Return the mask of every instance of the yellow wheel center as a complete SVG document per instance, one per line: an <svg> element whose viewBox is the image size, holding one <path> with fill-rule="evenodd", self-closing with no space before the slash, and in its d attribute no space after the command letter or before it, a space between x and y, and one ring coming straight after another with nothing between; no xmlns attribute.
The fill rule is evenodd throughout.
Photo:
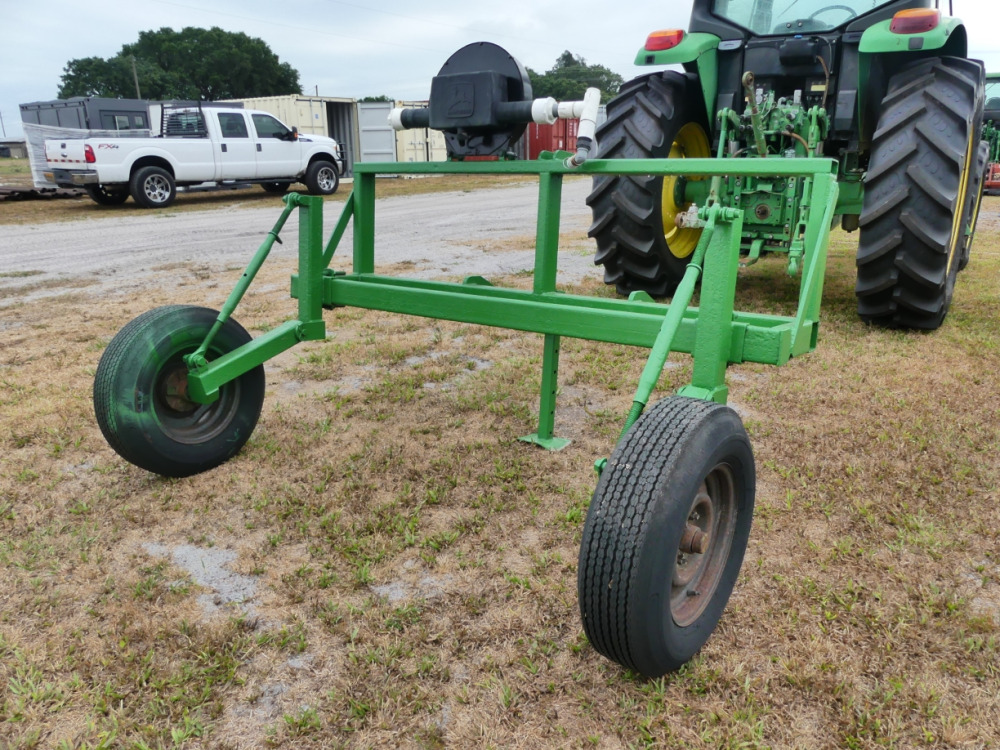
<svg viewBox="0 0 1000 750"><path fill-rule="evenodd" d="M676 225L676 218L678 214L686 211L691 203L678 203L675 195L678 183L678 176L663 176L661 197L663 231L670 253L680 259L689 257L693 252L701 235L701 229L681 228ZM668 159L703 158L711 156L709 141L704 129L694 122L685 125L679 130L671 146ZM701 180L705 177L687 177L686 180Z"/></svg>

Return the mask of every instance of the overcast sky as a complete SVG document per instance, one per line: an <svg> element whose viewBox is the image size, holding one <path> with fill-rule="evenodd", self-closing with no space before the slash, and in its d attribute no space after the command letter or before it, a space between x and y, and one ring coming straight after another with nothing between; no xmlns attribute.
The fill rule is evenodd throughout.
<svg viewBox="0 0 1000 750"><path fill-rule="evenodd" d="M686 28L692 0L494 0L451 1L439 0L179 0L47 0L37 3L20 0L0 0L0 137L21 138L19 103L55 99L64 65L72 58L114 56L124 44L136 41L141 30L215 26L261 38L284 61L299 71L303 93L355 98L383 94L398 99L427 99L431 79L451 53L468 43L485 40L500 44L526 66L543 73L565 49L585 58L588 63L604 65L628 80L646 71L632 64L649 31L666 28ZM987 70L1000 70L999 0L953 0L955 13L969 26L971 56L986 60Z"/></svg>

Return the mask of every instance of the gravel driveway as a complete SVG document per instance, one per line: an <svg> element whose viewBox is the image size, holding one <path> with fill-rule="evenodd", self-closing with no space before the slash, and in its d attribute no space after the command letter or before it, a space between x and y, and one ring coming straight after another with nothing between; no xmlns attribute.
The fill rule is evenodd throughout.
<svg viewBox="0 0 1000 750"><path fill-rule="evenodd" d="M50 293L51 282L81 279L94 292L133 290L146 284L155 269L174 264L201 263L213 270L244 267L279 216L277 208L227 208L215 210L166 214L129 211L121 215L78 221L4 227L0 247L0 287L25 287L25 279L10 274L32 274L31 292L8 296L0 306ZM537 183L486 190L415 195L380 199L376 205L376 264L412 261L416 267L406 275L426 278L515 273L533 268L533 251L504 249L516 238L522 246L533 244L537 210ZM590 187L589 180L570 180L563 187L561 233L585 233L592 217L584 201ZM560 281L572 281L597 273L589 246L560 253ZM283 245L276 245L271 255L293 259L297 250L298 225L293 214L282 233ZM349 269L351 254L351 229L342 240L334 267ZM324 237L328 237L338 217L340 203L326 203Z"/></svg>

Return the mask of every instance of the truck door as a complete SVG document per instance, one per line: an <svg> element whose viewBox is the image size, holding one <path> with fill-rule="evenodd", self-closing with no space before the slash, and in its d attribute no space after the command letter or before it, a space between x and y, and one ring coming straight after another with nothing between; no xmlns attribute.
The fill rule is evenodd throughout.
<svg viewBox="0 0 1000 750"><path fill-rule="evenodd" d="M277 119L267 114L253 113L251 116L256 136L257 178L294 178L301 169L302 146L293 138L293 132Z"/></svg>
<svg viewBox="0 0 1000 750"><path fill-rule="evenodd" d="M218 159L221 167L218 179L253 179L256 175L256 166L257 156L254 141L251 139L245 113L217 112L220 135Z"/></svg>

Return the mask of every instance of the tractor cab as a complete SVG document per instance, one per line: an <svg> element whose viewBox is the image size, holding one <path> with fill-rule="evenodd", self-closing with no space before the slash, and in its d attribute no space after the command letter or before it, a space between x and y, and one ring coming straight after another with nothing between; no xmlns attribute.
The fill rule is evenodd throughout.
<svg viewBox="0 0 1000 750"><path fill-rule="evenodd" d="M830 117L829 143L823 151L834 158L842 147L856 152L875 129L876 112L887 81L903 61L921 55L924 41L922 35L940 26L942 17L933 0L695 0L690 23L690 32L716 35L721 41L718 46L718 90L709 119L723 107L741 110L745 95L742 78L748 70L754 74L756 94L761 101L769 94L807 107L820 105ZM887 21L901 51L908 53L896 60L863 55L862 35L876 24ZM965 27L956 28L957 37L948 39L946 54L965 55ZM870 85L860 90L859 81L867 81Z"/></svg>

